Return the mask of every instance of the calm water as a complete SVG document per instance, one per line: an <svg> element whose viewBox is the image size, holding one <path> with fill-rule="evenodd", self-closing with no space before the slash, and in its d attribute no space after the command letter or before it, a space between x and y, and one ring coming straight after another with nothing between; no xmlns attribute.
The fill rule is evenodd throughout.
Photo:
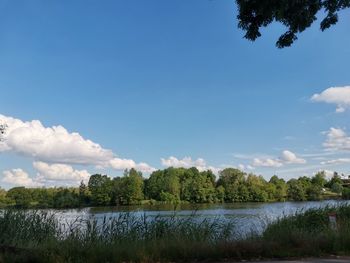
<svg viewBox="0 0 350 263"><path fill-rule="evenodd" d="M178 217L187 217L195 215L199 220L205 218L213 219L218 218L234 223L237 233L244 235L252 231L257 232L261 232L268 223L284 215L289 215L299 211L303 211L312 208L323 207L330 205L350 204L350 201L334 200L327 200L323 201L297 202L256 203L245 203L223 204L179 205L177 208L172 205L134 206L124 207L110 207L88 208L80 209L54 210L60 220L69 221L79 218L88 219L92 218L100 220L117 216L121 213L129 212L137 216L141 216L145 215L150 218L157 216L168 217L175 215Z"/></svg>

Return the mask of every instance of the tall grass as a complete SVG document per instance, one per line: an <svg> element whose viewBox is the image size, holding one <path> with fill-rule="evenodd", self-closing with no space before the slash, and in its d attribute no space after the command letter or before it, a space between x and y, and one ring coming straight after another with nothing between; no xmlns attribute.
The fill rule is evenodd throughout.
<svg viewBox="0 0 350 263"><path fill-rule="evenodd" d="M175 215L170 217L157 217L137 216L132 213L122 213L114 217L105 217L101 219L88 219L78 218L74 221L62 223L54 214L42 212L32 212L16 210L3 210L0 215L0 262L120 262L131 261L135 262L166 261L220 260L227 259L246 259L264 257L271 257L312 256L326 254L350 254L350 206L341 206L309 210L297 213L291 216L283 217L274 222L270 223L262 234L254 233L243 239L236 239L233 223L218 219L199 219L195 214L189 217L181 218ZM330 228L328 217L329 212L337 212L337 229Z"/></svg>
<svg viewBox="0 0 350 263"><path fill-rule="evenodd" d="M350 205L343 205L335 207L330 206L323 208L306 210L308 211L298 212L291 216L281 218L267 226L267 227L263 234L262 239L267 242L272 243L276 243L277 248L275 252L270 251L276 256L297 256L310 255L335 254L350 254ZM329 214L336 213L337 223L335 228L332 227L329 221ZM285 249L280 250L281 246Z"/></svg>

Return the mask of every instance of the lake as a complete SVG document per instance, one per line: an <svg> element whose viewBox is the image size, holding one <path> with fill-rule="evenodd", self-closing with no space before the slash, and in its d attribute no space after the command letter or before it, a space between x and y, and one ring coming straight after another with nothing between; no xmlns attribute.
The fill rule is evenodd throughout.
<svg viewBox="0 0 350 263"><path fill-rule="evenodd" d="M214 219L218 218L224 221L228 221L234 224L236 233L243 236L251 232L260 233L265 227L269 223L284 215L288 215L307 210L306 209L345 204L350 204L350 201L338 200L326 200L322 201L288 202L262 203L242 203L220 204L181 204L176 207L173 205L155 205L133 206L109 207L101 207L77 209L56 210L52 210L62 222L67 222L72 221L78 217L84 219L92 219L101 220L115 217L123 213L131 213L135 216L146 216L151 219L156 216L169 217L173 216L180 217L184 217L195 216L199 221L205 218L210 219Z"/></svg>

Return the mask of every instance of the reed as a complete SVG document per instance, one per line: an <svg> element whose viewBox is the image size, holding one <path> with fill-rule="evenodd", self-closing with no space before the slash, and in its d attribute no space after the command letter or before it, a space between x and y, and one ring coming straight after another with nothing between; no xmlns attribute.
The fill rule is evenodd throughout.
<svg viewBox="0 0 350 263"><path fill-rule="evenodd" d="M78 218L69 222L63 222L54 214L49 212L17 210L2 210L0 217L0 262L121 262L184 261L209 260L273 258L307 256L316 256L328 254L350 254L350 206L340 206L301 211L291 216L285 216L267 225L263 233L253 233L240 239L236 234L234 225L219 218L203 219L194 214L189 217L180 217L175 214L168 217L155 216L157 217L138 216L132 213L121 213L112 217L105 217L101 219L91 218ZM337 214L337 228L332 228L329 223L328 214L332 212Z"/></svg>

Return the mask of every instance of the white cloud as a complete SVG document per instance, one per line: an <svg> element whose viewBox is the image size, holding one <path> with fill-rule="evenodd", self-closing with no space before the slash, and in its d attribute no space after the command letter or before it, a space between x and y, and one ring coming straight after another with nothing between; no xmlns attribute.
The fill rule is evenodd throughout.
<svg viewBox="0 0 350 263"><path fill-rule="evenodd" d="M334 175L334 171L328 170L320 170L317 172L322 172L323 171L325 175L327 180L330 180ZM315 175L317 173L316 171Z"/></svg>
<svg viewBox="0 0 350 263"><path fill-rule="evenodd" d="M241 164L239 164L238 167L240 170L244 170L245 169L245 165Z"/></svg>
<svg viewBox="0 0 350 263"><path fill-rule="evenodd" d="M21 155L31 157L35 160L50 163L93 165L99 167L111 167L117 170L122 170L126 168L139 168L144 172L148 172L155 169L145 163L135 163L135 161L128 159L119 159L110 149L105 149L98 144L90 140L83 138L79 133L73 132L69 132L62 126L45 127L40 121L36 120L25 122L21 120L0 115L0 123L6 123L8 127L4 136L4 140L0 142L0 152L10 151Z"/></svg>
<svg viewBox="0 0 350 263"><path fill-rule="evenodd" d="M141 171L147 173L151 173L157 170L153 167L152 167L146 163L142 162L137 164L132 168L134 168L139 171Z"/></svg>
<svg viewBox="0 0 350 263"><path fill-rule="evenodd" d="M231 156L236 159L249 160L256 158L271 158L271 156L270 155L262 154L263 153L247 154L235 153Z"/></svg>
<svg viewBox="0 0 350 263"><path fill-rule="evenodd" d="M253 170L256 168L250 165L239 164L238 167L239 169L243 171L246 170Z"/></svg>
<svg viewBox="0 0 350 263"><path fill-rule="evenodd" d="M255 158L253 159L253 163L252 165L256 167L276 167L274 168L280 167L286 164L305 164L307 160L297 157L296 154L290 151L286 150L284 150L279 158Z"/></svg>
<svg viewBox="0 0 350 263"><path fill-rule="evenodd" d="M4 177L2 179L3 182L10 184L14 186L36 187L39 187L43 185L43 184L29 177L29 176L26 172L21 169L14 169L10 170L7 170L3 172Z"/></svg>
<svg viewBox="0 0 350 263"><path fill-rule="evenodd" d="M314 159L326 158L326 156L330 156L336 154L333 152L327 152L322 151L322 152L306 153L299 155L303 157L308 157Z"/></svg>
<svg viewBox="0 0 350 263"><path fill-rule="evenodd" d="M311 175L317 170L317 172L320 167L320 165L318 164L315 164L311 165L306 165L295 167L284 169L279 170L278 173L281 174L293 174L294 177L296 173L303 173L303 172L308 174Z"/></svg>
<svg viewBox="0 0 350 263"><path fill-rule="evenodd" d="M175 157L171 156L167 159L161 158L161 161L163 166L172 167L182 167L186 168L195 167L199 167L206 166L206 163L204 159L200 158L199 158L196 160L192 160L192 158L190 157L185 157L182 159L178 159Z"/></svg>
<svg viewBox="0 0 350 263"><path fill-rule="evenodd" d="M281 158L282 162L289 164L302 164L306 163L306 160L301 158L298 158L293 152L286 150L282 152Z"/></svg>
<svg viewBox="0 0 350 263"><path fill-rule="evenodd" d="M161 158L161 162L163 166L168 167L174 167L178 168L181 167L185 168L196 167L199 171L203 171L210 170L214 173L216 174L222 169L211 166L208 166L205 160L201 158L199 158L196 160L192 160L192 158L190 157L184 157L183 159L179 159L173 156L171 156L167 159L163 158Z"/></svg>
<svg viewBox="0 0 350 263"><path fill-rule="evenodd" d="M0 151L12 151L22 155L29 156L44 161L65 163L80 164L103 164L113 158L113 153L109 150L103 149L100 145L85 139L79 133L69 133L63 126L44 127L40 121L36 120L28 122L24 122L18 119L7 117L0 115L0 119L8 125L8 128L4 137L4 142L0 144Z"/></svg>
<svg viewBox="0 0 350 263"><path fill-rule="evenodd" d="M350 108L350 86L346 86L342 87L331 87L325 90L319 94L314 94L311 98L312 101L319 102L323 102L331 104L335 104L337 106L336 111L337 113L343 112L347 109Z"/></svg>
<svg viewBox="0 0 350 263"><path fill-rule="evenodd" d="M245 167L249 170L254 170L256 168L250 165L248 165Z"/></svg>
<svg viewBox="0 0 350 263"><path fill-rule="evenodd" d="M135 163L133 160L127 159L113 158L113 159L109 161L109 165L113 168L117 170L122 170L134 168L138 170L143 172L150 173L156 170L156 169L150 166L146 163Z"/></svg>
<svg viewBox="0 0 350 263"><path fill-rule="evenodd" d="M75 184L80 183L78 182L83 181L86 183L88 182L90 175L89 171L83 170L75 170L72 166L63 164L49 164L42 162L35 162L34 161L33 166L37 171L37 177L41 179L39 180L46 181L64 181Z"/></svg>
<svg viewBox="0 0 350 263"><path fill-rule="evenodd" d="M267 158L265 159L255 158L253 159L253 163L252 165L256 167L281 167L283 165L280 160L276 159Z"/></svg>
<svg viewBox="0 0 350 263"><path fill-rule="evenodd" d="M327 150L340 151L350 151L350 136L349 138L345 131L339 128L335 128L331 127L329 131L326 132L327 138L323 145Z"/></svg>
<svg viewBox="0 0 350 263"><path fill-rule="evenodd" d="M328 165L335 164L333 165L341 164L350 163L350 158L339 158L337 159L329 160L321 162L322 165Z"/></svg>
<svg viewBox="0 0 350 263"><path fill-rule="evenodd" d="M2 172L4 176L2 181L11 185L16 186L32 187L51 186L76 186L79 182L83 181L87 183L91 174L85 170L75 170L72 166L63 164L49 164L42 162L33 162L33 166L37 173L36 177L30 177L27 172L26 172L21 169L14 169Z"/></svg>

